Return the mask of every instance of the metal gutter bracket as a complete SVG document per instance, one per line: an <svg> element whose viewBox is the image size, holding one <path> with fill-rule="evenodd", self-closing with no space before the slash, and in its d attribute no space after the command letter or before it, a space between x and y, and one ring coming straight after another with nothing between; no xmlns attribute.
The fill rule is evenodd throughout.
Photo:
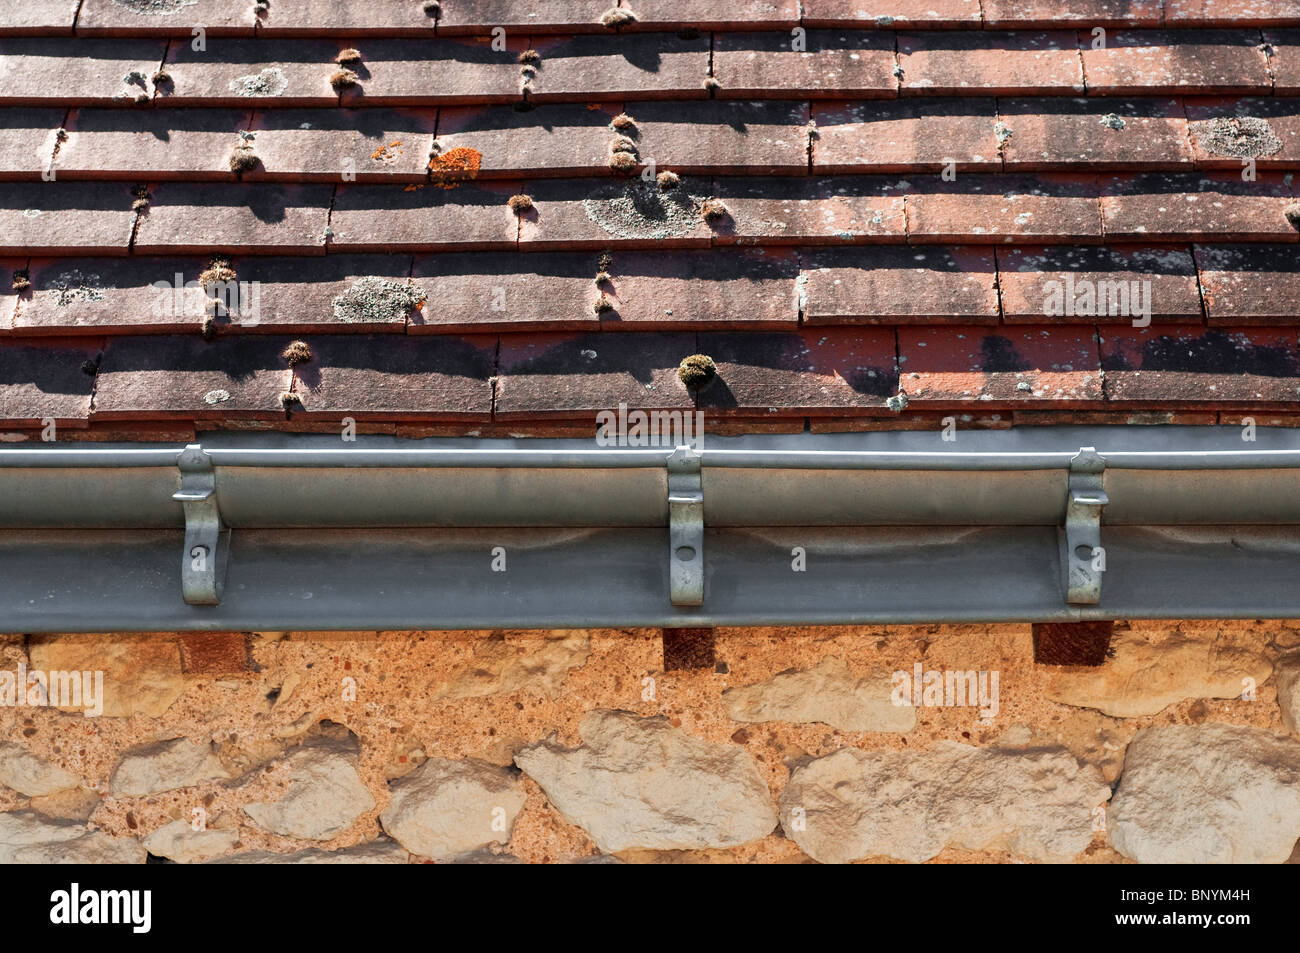
<svg viewBox="0 0 1300 953"><path fill-rule="evenodd" d="M699 453L688 446L678 446L667 459L670 550L670 587L671 601L674 606L702 606L704 594L703 538L704 534L704 503L701 474L701 459Z"/></svg>
<svg viewBox="0 0 1300 953"><path fill-rule="evenodd" d="M192 605L219 605L224 586L229 548L230 530L223 524L217 501L214 470L211 459L199 444L189 444L179 456L178 464L181 474L181 488L171 497L184 506L185 536L181 567L182 592L186 603Z"/></svg>
<svg viewBox="0 0 1300 953"><path fill-rule="evenodd" d="M1070 461L1065 530L1067 557L1067 603L1074 605L1095 605L1100 602L1102 577L1105 557L1100 538L1100 522L1102 510L1110 502L1103 488L1105 461L1092 447L1082 448Z"/></svg>

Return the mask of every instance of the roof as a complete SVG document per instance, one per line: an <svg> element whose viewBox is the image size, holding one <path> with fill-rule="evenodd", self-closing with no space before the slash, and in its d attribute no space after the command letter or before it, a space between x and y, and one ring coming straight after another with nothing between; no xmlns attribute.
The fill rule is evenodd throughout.
<svg viewBox="0 0 1300 953"><path fill-rule="evenodd" d="M948 415L971 427L1072 423L1289 424L1300 418L1300 285L1292 171L1300 161L1300 0L629 0L609 15L606 0L394 0L378 5L334 0L10 0L0 15L0 437L36 441L53 420L60 439L187 440L198 430L334 431L348 417L363 431L410 436L588 436L601 409L703 409L710 433L930 429ZM677 367L696 352L712 356L718 372L703 387L687 388ZM1095 294L1126 295L1098 314Z"/></svg>

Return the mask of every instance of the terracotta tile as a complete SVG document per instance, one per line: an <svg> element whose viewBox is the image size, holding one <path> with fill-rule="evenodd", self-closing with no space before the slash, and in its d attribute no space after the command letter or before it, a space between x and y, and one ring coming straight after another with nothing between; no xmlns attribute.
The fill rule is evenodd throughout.
<svg viewBox="0 0 1300 953"><path fill-rule="evenodd" d="M994 253L991 249L976 247L877 247L814 250L800 257L804 323L811 324L874 323L899 324L956 322L997 324L999 315Z"/></svg>
<svg viewBox="0 0 1300 953"><path fill-rule="evenodd" d="M705 440L709 436L724 436L748 434L796 434L804 432L808 424L808 418L801 416L738 417L726 416L716 416L710 417L706 415L704 425ZM817 421L822 418L812 418Z"/></svg>
<svg viewBox="0 0 1300 953"><path fill-rule="evenodd" d="M226 329L251 332L290 333L335 332L353 334L405 331L409 310L400 287L408 285L412 259L407 255L363 255L331 254L324 256L292 257L268 256L236 256L230 259L239 288L233 302L221 301L228 308L213 319L219 334Z"/></svg>
<svg viewBox="0 0 1300 953"><path fill-rule="evenodd" d="M1291 428L1300 427L1300 414L1264 414L1252 413L1249 418L1257 428L1268 427L1280 427ZM1245 427L1248 414L1224 412L1212 416L1217 416L1219 425Z"/></svg>
<svg viewBox="0 0 1300 953"><path fill-rule="evenodd" d="M108 341L95 381L95 415L102 419L166 419L178 416L195 420L236 416L270 416L284 413L278 398L290 380L290 370L279 355L290 339L265 336L223 336L209 342L198 336L119 336Z"/></svg>
<svg viewBox="0 0 1300 953"><path fill-rule="evenodd" d="M435 110L397 110L376 108L351 110L259 110L252 120L250 144L262 165L244 175L244 180L277 179L300 181L395 181L424 182L437 119Z"/></svg>
<svg viewBox="0 0 1300 953"><path fill-rule="evenodd" d="M130 105L141 92L152 95L154 88L150 78L161 62L166 45L162 39L133 39L7 38L0 41L0 105L78 104L83 105Z"/></svg>
<svg viewBox="0 0 1300 953"><path fill-rule="evenodd" d="M1077 169L1091 171L1116 170L1173 170L1191 167L1192 156L1187 141L1187 124L1181 102L1176 99L1124 98L1001 99L998 106L1003 138L1002 153L1007 171L1043 171Z"/></svg>
<svg viewBox="0 0 1300 953"><path fill-rule="evenodd" d="M1300 265L1294 245L1197 245L1194 252L1206 303L1208 324L1213 325L1250 325L1293 324L1300 313Z"/></svg>
<svg viewBox="0 0 1300 953"><path fill-rule="evenodd" d="M257 22L253 6L245 0L191 0L185 3L159 4L144 0L83 0L76 21L77 34L101 35L191 36L191 31L198 28L213 36L234 34L252 36Z"/></svg>
<svg viewBox="0 0 1300 953"><path fill-rule="evenodd" d="M1107 401L1138 405L1167 403L1191 407L1208 404L1270 405L1300 402L1300 356L1294 329L1247 328L1232 330L1196 327L1161 328L1101 327L1101 348Z"/></svg>
<svg viewBox="0 0 1300 953"><path fill-rule="evenodd" d="M1103 179L1102 208L1107 239L1118 241L1194 241L1199 240L1296 242L1297 234L1283 213L1290 200L1291 189L1277 173L1261 173L1255 182L1242 182L1240 176L1223 172L1199 175L1154 175L1118 176Z"/></svg>
<svg viewBox="0 0 1300 953"><path fill-rule="evenodd" d="M294 0L294 2L271 3L267 15L259 21L258 32L260 36L290 35L296 37L355 32L360 37L409 35L414 36L433 35L437 21L423 11L423 5L417 2L405 3L386 2L359 5L351 0ZM445 1L443 5L444 17L453 4ZM454 7L465 7L465 0L457 0Z"/></svg>
<svg viewBox="0 0 1300 953"><path fill-rule="evenodd" d="M1095 27L1109 28L1120 27L1158 27L1161 23L1161 11L1163 0L1069 0L1068 4L1057 0L982 0L985 27L992 29L1056 28L1075 26L1090 30Z"/></svg>
<svg viewBox="0 0 1300 953"><path fill-rule="evenodd" d="M117 183L70 183L56 182L0 184L0 254L79 254L124 255L128 253L136 213L130 208L135 199L128 185Z"/></svg>
<svg viewBox="0 0 1300 953"><path fill-rule="evenodd" d="M714 183L715 192L730 214L713 227L714 241L720 244L834 244L880 242L902 243L906 237L903 193L906 183L869 176L800 178L717 178Z"/></svg>
<svg viewBox="0 0 1300 953"><path fill-rule="evenodd" d="M166 64L171 83L159 100L184 105L227 106L248 108L261 104L279 106L334 106L340 98L330 84L330 77L338 68L334 61L340 47L337 43L319 40L258 40L217 38L208 40L204 50L194 50L188 40L174 40L168 46Z"/></svg>
<svg viewBox="0 0 1300 953"><path fill-rule="evenodd" d="M638 22L628 29L661 30L695 28L703 30L788 30L800 24L800 3L796 0L636 0L635 4L623 4L634 10Z"/></svg>
<svg viewBox="0 0 1300 953"><path fill-rule="evenodd" d="M439 35L464 34L484 34L494 27L503 27L507 32L570 33L593 32L606 33L607 29L600 22L601 15L614 4L609 0L458 0L454 3L444 3L438 25Z"/></svg>
<svg viewBox="0 0 1300 953"><path fill-rule="evenodd" d="M525 416L573 417L586 413L593 416L602 410L616 410L621 403L638 410L692 410L695 403L676 373L681 360L697 351L694 333L587 334L549 334L503 335L501 342L495 409L497 419Z"/></svg>
<svg viewBox="0 0 1300 953"><path fill-rule="evenodd" d="M1036 176L1006 175L992 176L970 175L958 177L954 183L920 180L914 183L907 200L908 237L913 242L945 242L1010 243L1015 241L1058 242L1100 240L1101 228L1097 197L1098 184L1093 177L1047 174Z"/></svg>
<svg viewBox="0 0 1300 953"><path fill-rule="evenodd" d="M898 43L902 95L1015 95L1082 94L1084 89L1082 68L1074 32L980 32L899 34Z"/></svg>
<svg viewBox="0 0 1300 953"><path fill-rule="evenodd" d="M183 673L194 675L237 675L257 670L253 661L251 649L251 633L231 632L187 632L179 634L181 665Z"/></svg>
<svg viewBox="0 0 1300 953"><path fill-rule="evenodd" d="M595 253L496 252L463 254L442 253L415 257L413 280L427 298L422 309L414 315L408 333L486 330L597 330L600 322L594 306L599 294L593 279L600 268Z"/></svg>
<svg viewBox="0 0 1300 953"><path fill-rule="evenodd" d="M684 39L675 34L582 36L566 39L540 39L532 45L541 57L536 79L532 81L529 99L537 101L604 101L608 100L707 97L703 85L709 69L709 36L702 35L695 39Z"/></svg>
<svg viewBox="0 0 1300 953"><path fill-rule="evenodd" d="M456 154L454 150L472 150L481 176L540 176L609 175L610 144L617 134L608 123L621 111L615 104L594 107L581 104L554 104L521 111L509 106L477 107L446 107L439 111L437 144L441 155Z"/></svg>
<svg viewBox="0 0 1300 953"><path fill-rule="evenodd" d="M748 249L670 252L620 252L613 255L610 280L600 285L613 309L601 314L601 325L607 330L742 328L794 327L799 319L797 296L798 261L793 251L777 249Z"/></svg>
<svg viewBox="0 0 1300 953"><path fill-rule="evenodd" d="M803 24L808 27L874 26L880 28L978 28L981 23L980 0L850 0L802 0Z"/></svg>
<svg viewBox="0 0 1300 953"><path fill-rule="evenodd" d="M164 183L152 188L152 202L137 227L134 249L137 254L199 254L215 252L244 253L324 254L332 187L324 185L237 185L214 189L209 186L187 183Z"/></svg>
<svg viewBox="0 0 1300 953"><path fill-rule="evenodd" d="M1085 407L1102 401L1102 386L1095 331L1092 327L1024 327L994 329L952 326L931 328L899 327L900 388L907 394L909 410L963 407L979 401L981 408L1012 407L1024 404L1061 404Z"/></svg>
<svg viewBox="0 0 1300 953"><path fill-rule="evenodd" d="M57 432L57 439L70 441L117 442L158 442L176 444L196 443L197 437L194 427L183 422L97 422L92 419L87 427L73 430L66 428Z"/></svg>
<svg viewBox="0 0 1300 953"><path fill-rule="evenodd" d="M635 178L610 182L595 180L540 180L525 184L521 189L532 197L534 208L520 220L520 246L528 249L597 250L618 246L665 247L707 246L713 234L700 213L700 204L709 194L709 180L683 177L678 188L664 193L655 183Z"/></svg>
<svg viewBox="0 0 1300 953"><path fill-rule="evenodd" d="M641 162L654 161L659 170L669 169L693 174L742 171L757 174L806 174L808 167L808 131L809 109L806 103L716 101L684 103L652 102L626 104L626 111L637 120L637 146Z"/></svg>
<svg viewBox="0 0 1300 953"><path fill-rule="evenodd" d="M83 365L94 361L100 352L99 342L66 342L35 344L20 342L0 343L0 418L11 424L42 426L42 420L53 419L57 425L85 426L90 410L95 378L84 372Z"/></svg>
<svg viewBox="0 0 1300 953"><path fill-rule="evenodd" d="M0 113L0 179L35 179L48 172L58 144L56 131L62 126L66 110L61 109L2 109Z"/></svg>
<svg viewBox="0 0 1300 953"><path fill-rule="evenodd" d="M968 98L950 99L925 99L884 102L814 103L811 110L816 129L812 143L813 170L817 173L886 172L903 173L940 172L953 162L955 171L998 171L1002 166L996 133L997 105L993 99Z"/></svg>
<svg viewBox="0 0 1300 953"><path fill-rule="evenodd" d="M296 392L301 396L302 410L295 414L390 418L394 417L451 418L470 416L489 420L492 409L492 377L497 339L494 335L419 337L396 335L353 336L321 335L305 339L313 353L313 360L296 368Z"/></svg>
<svg viewBox="0 0 1300 953"><path fill-rule="evenodd" d="M883 415L852 418L810 418L809 432L817 434L833 433L906 431L917 432L930 431L938 434L954 425L958 431L970 429L986 430L993 429L1010 429L1012 415L1008 413L995 413L976 415L967 413L950 415L941 412L921 413L900 412L896 413L886 411Z"/></svg>
<svg viewBox="0 0 1300 953"><path fill-rule="evenodd" d="M331 218L331 250L364 252L381 246L384 250L465 249L489 249L514 248L519 222L506 203L519 189L516 183L464 183L455 187L352 185L338 189Z"/></svg>
<svg viewBox="0 0 1300 953"><path fill-rule="evenodd" d="M997 250L998 278L1005 323L1074 323L1121 322L1125 320L1168 322L1199 322L1203 314L1192 255L1187 248L1140 246L1061 246L1025 246Z"/></svg>
<svg viewBox="0 0 1300 953"><path fill-rule="evenodd" d="M248 127L250 111L230 109L90 109L75 110L67 122L67 139L60 145L54 166L57 175L66 178L112 178L226 180L234 178L229 165L230 153L240 141L239 131Z"/></svg>
<svg viewBox="0 0 1300 953"><path fill-rule="evenodd" d="M698 335L699 351L712 357L719 368L715 377L698 391L699 406L709 414L748 414L796 410L811 416L881 408L896 391L895 342L893 329L871 328L825 328L780 332L709 332Z"/></svg>
<svg viewBox="0 0 1300 953"><path fill-rule="evenodd" d="M29 270L30 289L22 296L14 321L14 329L49 335L100 333L134 333L193 332L199 329L206 313L201 287L185 292L185 282L193 281L204 266L204 259L131 257L127 258L49 258L32 260ZM155 286L156 282L167 283L166 290Z"/></svg>
<svg viewBox="0 0 1300 953"><path fill-rule="evenodd" d="M517 55L527 47L527 37L508 36L505 50L492 50L490 37L425 40L392 39L363 42L360 87L344 94L343 102L385 105L430 105L460 103L504 103L521 99L521 78ZM334 45L330 54L331 62L339 45ZM333 67L322 75L329 77Z"/></svg>
<svg viewBox="0 0 1300 953"><path fill-rule="evenodd" d="M1012 415L1014 427L1043 426L1214 426L1218 421L1218 414L1214 412L1164 411L1116 411L1106 412L1088 411L1016 410Z"/></svg>
<svg viewBox="0 0 1300 953"><path fill-rule="evenodd" d="M714 36L713 75L721 85L718 97L756 99L826 97L849 98L892 98L897 95L898 81L895 75L894 35L886 32L806 30L800 39L804 48L797 52L792 48L797 38L788 30L775 33L731 33Z"/></svg>
<svg viewBox="0 0 1300 953"><path fill-rule="evenodd" d="M1293 26L1300 18L1300 0L1165 0L1165 23L1171 27L1205 26L1246 27L1253 26Z"/></svg>
<svg viewBox="0 0 1300 953"><path fill-rule="evenodd" d="M1197 167L1242 170L1246 159L1253 159L1257 168L1294 168L1300 161L1300 101L1282 97L1260 98L1200 98L1186 100L1186 110L1194 159Z"/></svg>
<svg viewBox="0 0 1300 953"><path fill-rule="evenodd" d="M1278 96L1300 94L1300 30L1265 30L1263 35L1266 48L1271 53L1268 63L1268 68L1273 80L1273 93Z"/></svg>
<svg viewBox="0 0 1300 953"><path fill-rule="evenodd" d="M12 34L28 36L51 34L71 34L81 0L45 0L45 2L16 2L0 6L0 35Z"/></svg>
<svg viewBox="0 0 1300 953"><path fill-rule="evenodd" d="M1259 32L1202 30L1188 31L1125 30L1108 32L1104 49L1094 49L1089 33L1080 32L1080 45L1089 92L1094 95L1152 95L1162 93L1182 93L1193 95L1224 93L1268 93L1271 87L1265 54L1259 49Z"/></svg>

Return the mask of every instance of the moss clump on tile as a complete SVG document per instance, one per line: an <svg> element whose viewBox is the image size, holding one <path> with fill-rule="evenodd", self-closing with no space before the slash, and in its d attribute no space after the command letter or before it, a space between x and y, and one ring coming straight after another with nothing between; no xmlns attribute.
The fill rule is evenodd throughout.
<svg viewBox="0 0 1300 953"><path fill-rule="evenodd" d="M206 341L212 341L216 336L216 325L214 319L210 316L204 318L201 327L201 336Z"/></svg>
<svg viewBox="0 0 1300 953"><path fill-rule="evenodd" d="M170 73L164 68L160 68L153 73L151 81L155 88L166 86L170 86L173 82Z"/></svg>
<svg viewBox="0 0 1300 953"><path fill-rule="evenodd" d="M593 308L596 314L602 314L614 310L614 304L603 292L594 304Z"/></svg>
<svg viewBox="0 0 1300 953"><path fill-rule="evenodd" d="M535 66L541 62L541 55L534 49L526 49L518 54L517 61L519 65Z"/></svg>
<svg viewBox="0 0 1300 953"><path fill-rule="evenodd" d="M257 0L254 5L255 16L262 18L266 17L269 13L269 4L268 0Z"/></svg>
<svg viewBox="0 0 1300 953"><path fill-rule="evenodd" d="M426 0L422 7L423 11L427 16L436 20L441 18L441 4L436 0Z"/></svg>
<svg viewBox="0 0 1300 953"><path fill-rule="evenodd" d="M526 194L517 194L510 197L507 202L508 207L517 215L523 215L534 208L534 203L530 196Z"/></svg>
<svg viewBox="0 0 1300 953"><path fill-rule="evenodd" d="M889 397L886 401L886 407L892 412L899 413L907 407L908 403L908 399L905 393L900 390L896 395Z"/></svg>
<svg viewBox="0 0 1300 953"><path fill-rule="evenodd" d="M142 91L134 97L134 102L141 105L152 103L152 97L147 91Z"/></svg>
<svg viewBox="0 0 1300 953"><path fill-rule="evenodd" d="M624 112L616 116L611 120L610 125L613 129L626 134L630 134L630 132L637 129L637 123L633 117Z"/></svg>
<svg viewBox="0 0 1300 953"><path fill-rule="evenodd" d="M715 377L717 373L717 366L713 359L705 354L693 354L683 359L680 363L678 370L679 379L689 388L700 388Z"/></svg>
<svg viewBox="0 0 1300 953"><path fill-rule="evenodd" d="M313 355L307 343L301 340L295 340L286 346L281 356L292 368L301 364L311 362Z"/></svg>
<svg viewBox="0 0 1300 953"><path fill-rule="evenodd" d="M357 73L350 69L340 69L331 74L330 79L330 84L335 91L340 93L347 89L357 86L359 82L359 77Z"/></svg>
<svg viewBox="0 0 1300 953"><path fill-rule="evenodd" d="M667 170L659 173L656 177L657 183L661 191L670 191L679 187L680 183L680 177L675 173Z"/></svg>
<svg viewBox="0 0 1300 953"><path fill-rule="evenodd" d="M96 360L88 359L82 363L81 368L82 371L86 376L93 377L97 375L99 366Z"/></svg>
<svg viewBox="0 0 1300 953"><path fill-rule="evenodd" d="M612 7L602 14L600 21L605 27L616 30L637 22L637 16L629 9L616 7Z"/></svg>
<svg viewBox="0 0 1300 953"><path fill-rule="evenodd" d="M345 48L339 52L335 59L336 63L341 66L349 66L360 63L362 58L360 51L354 48Z"/></svg>
<svg viewBox="0 0 1300 953"><path fill-rule="evenodd" d="M613 171L620 174L631 174L636 168L638 163L636 157L628 152L618 151L613 151L609 157L608 162L608 167Z"/></svg>
<svg viewBox="0 0 1300 953"><path fill-rule="evenodd" d="M636 143L629 137L620 135L611 142L610 146L611 152L623 152L631 154L635 156L638 151Z"/></svg>
<svg viewBox="0 0 1300 953"><path fill-rule="evenodd" d="M703 83L703 87L709 94L711 98L721 89L721 83L714 77L710 76L705 79Z"/></svg>
<svg viewBox="0 0 1300 953"><path fill-rule="evenodd" d="M279 396L279 402L284 411L287 418L291 417L293 409L302 409L302 402L299 395L291 391L283 391Z"/></svg>
<svg viewBox="0 0 1300 953"><path fill-rule="evenodd" d="M730 211L722 201L716 198L708 198L701 205L700 211L704 219L711 223L718 223L723 222L731 218Z"/></svg>
<svg viewBox="0 0 1300 953"><path fill-rule="evenodd" d="M237 276L229 260L223 257L215 257L210 260L208 266L198 274L198 281L206 288L215 284L235 281Z"/></svg>
<svg viewBox="0 0 1300 953"><path fill-rule="evenodd" d="M1300 231L1300 203L1291 203L1284 210L1285 218L1292 227Z"/></svg>
<svg viewBox="0 0 1300 953"><path fill-rule="evenodd" d="M335 320L345 324L382 324L404 321L409 313L423 305L425 297L420 289L410 284L376 276L367 276L356 280L347 291L332 299L332 313Z"/></svg>
<svg viewBox="0 0 1300 953"><path fill-rule="evenodd" d="M27 270L16 270L13 272L11 286L14 291L21 292L30 289L30 279Z"/></svg>
<svg viewBox="0 0 1300 953"><path fill-rule="evenodd" d="M229 167L234 174L240 175L258 168L262 163L256 155L251 146L246 143L242 143L234 148L229 158Z"/></svg>
<svg viewBox="0 0 1300 953"><path fill-rule="evenodd" d="M137 186L132 189L134 200L131 207L134 212L145 212L149 207L152 196L145 186Z"/></svg>

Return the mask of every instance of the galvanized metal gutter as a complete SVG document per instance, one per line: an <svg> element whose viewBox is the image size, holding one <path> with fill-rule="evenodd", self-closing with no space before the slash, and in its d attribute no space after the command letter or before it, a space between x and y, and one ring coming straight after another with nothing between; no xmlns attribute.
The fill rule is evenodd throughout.
<svg viewBox="0 0 1300 953"><path fill-rule="evenodd" d="M1248 443L1239 427L1052 428L960 432L951 443L937 433L708 437L699 449L600 447L590 441L360 438L349 444L330 436L203 434L194 446L51 444L0 448L0 631L451 628L871 623L1300 616L1300 433L1259 428Z"/></svg>

